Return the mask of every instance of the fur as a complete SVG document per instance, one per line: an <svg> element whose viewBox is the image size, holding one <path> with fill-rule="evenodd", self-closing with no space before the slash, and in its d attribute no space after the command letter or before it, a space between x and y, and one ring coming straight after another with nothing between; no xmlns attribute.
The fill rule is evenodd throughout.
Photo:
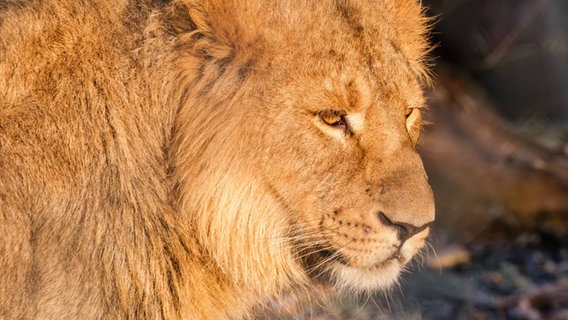
<svg viewBox="0 0 568 320"><path fill-rule="evenodd" d="M218 319L247 317L254 306L285 293L305 290L315 283L329 283L342 290L371 291L392 285L402 266L392 260L389 244L397 242L397 231L366 212L392 212L390 220L421 226L433 220L433 200L409 130L421 125L404 117L405 108L418 109L423 103L420 84L424 76L427 22L415 0L365 1L133 0L51 0L41 1L7 0L0 2L0 255L0 319ZM320 113L330 108L344 113L354 126L344 130L322 123ZM406 263L423 245L427 230L399 245L399 260Z"/></svg>

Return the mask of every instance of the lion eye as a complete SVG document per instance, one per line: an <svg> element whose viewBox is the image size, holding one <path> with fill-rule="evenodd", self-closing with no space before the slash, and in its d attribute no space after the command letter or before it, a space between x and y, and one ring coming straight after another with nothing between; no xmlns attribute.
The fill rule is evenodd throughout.
<svg viewBox="0 0 568 320"><path fill-rule="evenodd" d="M422 122L422 117L420 108L407 108L405 112L406 122L407 131L412 141L416 144L418 141L420 134Z"/></svg>
<svg viewBox="0 0 568 320"><path fill-rule="evenodd" d="M320 116L323 122L329 126L334 127L342 127L346 130L347 124L343 115L337 112L323 112Z"/></svg>

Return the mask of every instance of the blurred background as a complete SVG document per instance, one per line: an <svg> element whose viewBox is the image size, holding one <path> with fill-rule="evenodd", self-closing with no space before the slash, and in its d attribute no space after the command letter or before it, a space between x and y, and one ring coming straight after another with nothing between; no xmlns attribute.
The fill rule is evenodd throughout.
<svg viewBox="0 0 568 320"><path fill-rule="evenodd" d="M405 278L398 298L380 312L370 311L359 319L568 319L568 0L424 0L430 15L436 17L432 38L437 47L433 54L435 75L434 86L428 91L430 110L426 119L433 123L425 128L421 150L436 198L437 221L431 237L432 249L423 264Z"/></svg>
<svg viewBox="0 0 568 320"><path fill-rule="evenodd" d="M568 0L421 0L435 21L431 36L436 48L433 54L434 81L427 93L429 101L428 124L421 139L420 148L436 198L437 220L432 232L430 252L417 260L396 289L388 293L369 297L349 297L325 306L313 306L300 299L282 302L267 318L294 319L549 319L568 319Z"/></svg>

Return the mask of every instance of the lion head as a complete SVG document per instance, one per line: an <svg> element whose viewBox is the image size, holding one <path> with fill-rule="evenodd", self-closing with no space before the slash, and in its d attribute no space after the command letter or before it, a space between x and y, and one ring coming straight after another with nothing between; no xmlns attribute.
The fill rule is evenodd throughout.
<svg viewBox="0 0 568 320"><path fill-rule="evenodd" d="M49 0L36 2L0 2L0 225L0 318L50 318L215 319L244 317L254 305L286 292L305 291L315 283L330 284L341 290L365 292L388 287L423 245L435 213L432 195L416 146L420 132L424 67L426 21L416 0L257 0L95 1Z"/></svg>
<svg viewBox="0 0 568 320"><path fill-rule="evenodd" d="M433 198L421 160L415 148L421 129L421 110L425 105L420 83L424 79L423 57L428 45L424 38L426 20L415 0L393 1L317 1L313 2L271 1L269 5L243 1L198 3L184 2L191 15L191 30L178 44L180 54L176 61L182 88L187 88L179 115L173 151L180 193L180 211L186 213L206 257L238 286L266 291L314 281L330 283L343 290L369 291L387 287L393 283L406 263L422 248L434 215Z"/></svg>

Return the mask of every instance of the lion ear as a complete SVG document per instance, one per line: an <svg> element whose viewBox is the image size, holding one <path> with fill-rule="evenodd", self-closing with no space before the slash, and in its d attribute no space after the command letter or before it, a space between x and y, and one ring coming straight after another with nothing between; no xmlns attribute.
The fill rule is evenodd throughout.
<svg viewBox="0 0 568 320"><path fill-rule="evenodd" d="M249 62L254 54L258 54L258 49L254 45L257 41L258 37L254 34L257 29L249 23L254 20L254 2L248 1L215 0L209 1L179 0L188 10L191 21L195 28L190 34L194 39L198 38L193 44L196 49L212 58L221 60L243 58Z"/></svg>

